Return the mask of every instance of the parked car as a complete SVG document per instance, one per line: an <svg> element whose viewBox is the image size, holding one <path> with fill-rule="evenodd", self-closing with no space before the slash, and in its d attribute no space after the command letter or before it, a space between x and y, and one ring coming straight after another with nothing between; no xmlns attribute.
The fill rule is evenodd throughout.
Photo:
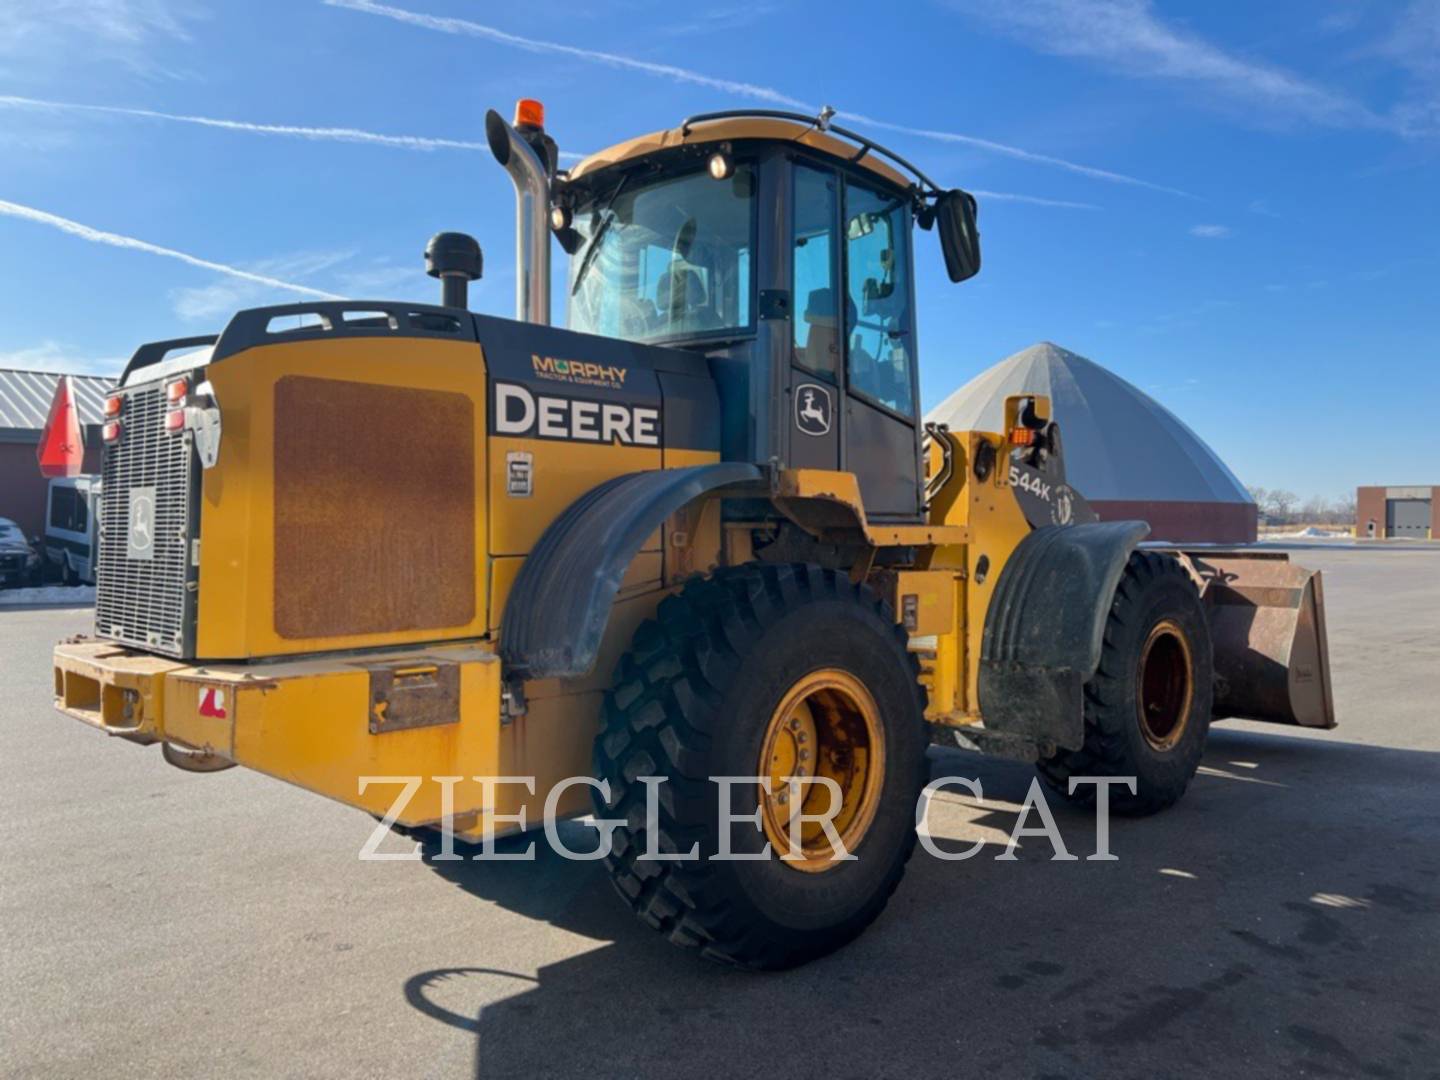
<svg viewBox="0 0 1440 1080"><path fill-rule="evenodd" d="M52 479L49 486L44 547L46 561L58 568L61 581L65 584L94 583L97 549L98 505L102 484L98 476L83 475L77 477Z"/></svg>
<svg viewBox="0 0 1440 1080"><path fill-rule="evenodd" d="M41 567L41 556L17 524L9 519L0 518L0 587L20 586L37 581Z"/></svg>

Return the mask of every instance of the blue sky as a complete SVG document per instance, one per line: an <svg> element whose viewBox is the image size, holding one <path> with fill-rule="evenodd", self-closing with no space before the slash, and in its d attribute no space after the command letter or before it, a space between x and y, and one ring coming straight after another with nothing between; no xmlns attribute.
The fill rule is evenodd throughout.
<svg viewBox="0 0 1440 1080"><path fill-rule="evenodd" d="M1440 319L1440 0L1279 0L1261 5L1129 0L940 0L899 4L704 3L435 0L7 0L0 41L0 366L111 371L140 341L219 330L234 308L301 299L307 293L434 299L420 261L425 238L443 227L473 232L487 255L474 306L507 315L513 306L513 199L504 174L480 148L484 110L539 96L563 150L590 151L705 110L751 105L808 108L827 102L944 182L980 191L986 265L979 279L952 287L926 234L917 247L923 399L927 407L997 359L1048 339L1111 367L1170 407L1213 444L1245 482L1334 497L1359 483L1439 483Z"/></svg>

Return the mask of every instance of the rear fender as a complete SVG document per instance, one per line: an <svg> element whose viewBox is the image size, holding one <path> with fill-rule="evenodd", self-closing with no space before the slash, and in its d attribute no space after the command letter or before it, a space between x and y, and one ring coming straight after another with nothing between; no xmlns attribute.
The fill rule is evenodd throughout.
<svg viewBox="0 0 1440 1080"><path fill-rule="evenodd" d="M754 464L725 462L672 469L639 471L614 478L585 493L549 525L519 571L502 614L499 651L508 672L525 679L578 677L589 673L594 666L610 611L627 568L649 536L671 515L696 498L722 487L759 481L763 472Z"/></svg>
<svg viewBox="0 0 1440 1080"><path fill-rule="evenodd" d="M1143 521L1121 521L1038 528L1023 539L1004 566L987 610L982 640L978 687L980 710L986 729L1039 745L1078 750L1084 739L1083 687L1098 667L1105 625L1117 585L1132 552L1150 530Z"/></svg>

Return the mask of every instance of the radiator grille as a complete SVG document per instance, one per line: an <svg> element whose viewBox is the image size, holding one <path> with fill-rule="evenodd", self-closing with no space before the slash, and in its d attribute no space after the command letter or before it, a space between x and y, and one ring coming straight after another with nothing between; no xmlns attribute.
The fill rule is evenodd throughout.
<svg viewBox="0 0 1440 1080"><path fill-rule="evenodd" d="M198 468L190 432L172 433L164 431L165 404L163 383L155 382L125 390L119 439L107 445L104 454L97 571L96 632L100 637L172 656L188 656L193 650L195 575L191 551L198 532L197 494ZM153 490L153 529L148 558L136 557L130 540L132 495L138 488L147 496Z"/></svg>

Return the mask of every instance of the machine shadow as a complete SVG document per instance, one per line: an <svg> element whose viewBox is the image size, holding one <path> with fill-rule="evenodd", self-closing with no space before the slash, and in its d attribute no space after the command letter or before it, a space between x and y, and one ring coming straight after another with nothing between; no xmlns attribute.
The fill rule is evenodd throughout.
<svg viewBox="0 0 1440 1080"><path fill-rule="evenodd" d="M1234 1068L1247 1068L1246 1038L1268 1039L1272 1018L1237 1020L1231 988L1313 1014L1320 987L1339 986L1367 962L1364 941L1315 900L1319 894L1354 892L1350 918L1423 924L1431 936L1440 929L1435 857L1424 884L1374 865L1304 882L1277 881L1278 864L1323 865L1334 858L1336 830L1358 830L1383 848L1420 842L1404 820L1376 809L1357 822L1355 806L1377 807L1387 784L1431 784L1440 755L1222 727L1214 729L1201 774L1182 804L1154 818L1112 822L1113 862L1085 861L1096 843L1093 812L1050 800L1065 846L1080 860L1054 863L1045 838L1022 839L1018 862L997 861L1034 773L1027 766L951 750L932 750L932 776L960 775L981 781L987 805L963 798L965 837L945 840L950 827L932 828L941 847L959 851L980 837L984 848L965 862L945 862L919 850L882 919L847 949L796 971L765 975L727 970L681 953L631 917L612 890L599 863L562 860L539 839L534 863L441 862L427 865L473 895L596 941L596 948L540 969L537 978L487 970L481 946L460 948L453 968L415 973L403 987L408 1004L440 1022L475 1033L475 1075L717 1076L777 1071L788 1076L951 1075L985 1069L1005 1075L1091 1075L1126 1070L1131 1055L1183 1038L1204 1041L1212 1024L1229 1022ZM1316 1067L1328 1042L1299 1039L1275 1067ZM456 979L477 979L483 1006L456 1008L446 986ZM569 824L561 835L578 850L589 843L588 825ZM1196 1057L1192 1070L1212 1076L1225 1063ZM967 1034L978 1027L1003 1034L974 1043ZM1168 1075L1190 1072L1193 1063L1171 1059ZM843 1038L825 1034L845 1016ZM508 841L518 851L531 837Z"/></svg>

